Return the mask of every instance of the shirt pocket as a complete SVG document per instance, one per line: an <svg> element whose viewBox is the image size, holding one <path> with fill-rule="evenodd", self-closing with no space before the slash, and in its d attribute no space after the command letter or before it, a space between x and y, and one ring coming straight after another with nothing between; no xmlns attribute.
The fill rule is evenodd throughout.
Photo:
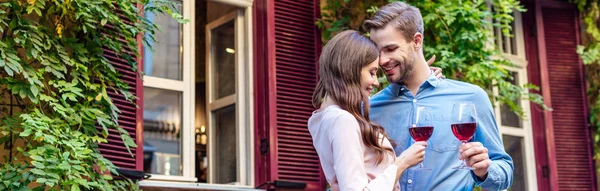
<svg viewBox="0 0 600 191"><path fill-rule="evenodd" d="M450 125L446 125L440 126L435 126L434 129L433 133L428 142L427 150L429 150L437 152L448 152L452 151L456 152L458 151L458 147L461 143L454 135L452 132Z"/></svg>

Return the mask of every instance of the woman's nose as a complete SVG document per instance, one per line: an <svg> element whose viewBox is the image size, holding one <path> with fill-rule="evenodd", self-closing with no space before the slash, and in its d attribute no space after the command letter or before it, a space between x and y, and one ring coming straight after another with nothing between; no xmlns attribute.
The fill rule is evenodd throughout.
<svg viewBox="0 0 600 191"><path fill-rule="evenodd" d="M379 84L377 75L374 76L374 81L373 85L376 87L379 87Z"/></svg>

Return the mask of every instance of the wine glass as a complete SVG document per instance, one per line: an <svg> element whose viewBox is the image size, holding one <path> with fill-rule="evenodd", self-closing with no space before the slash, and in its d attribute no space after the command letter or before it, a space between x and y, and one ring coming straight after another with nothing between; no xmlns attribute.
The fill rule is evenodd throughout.
<svg viewBox="0 0 600 191"><path fill-rule="evenodd" d="M426 107L420 106L416 108L414 122L410 128L409 126L409 131L412 138L416 141L428 141L432 134L434 125L433 120L433 113L431 107ZM423 162L422 161L419 166L416 170L432 170L428 168L424 168Z"/></svg>
<svg viewBox="0 0 600 191"><path fill-rule="evenodd" d="M477 115L475 105L471 103L457 103L453 105L451 121L451 125L452 131L456 138L460 140L464 145L472 138L476 131L477 123ZM474 169L466 165L466 159L463 159L462 163L458 166L451 169L471 170Z"/></svg>

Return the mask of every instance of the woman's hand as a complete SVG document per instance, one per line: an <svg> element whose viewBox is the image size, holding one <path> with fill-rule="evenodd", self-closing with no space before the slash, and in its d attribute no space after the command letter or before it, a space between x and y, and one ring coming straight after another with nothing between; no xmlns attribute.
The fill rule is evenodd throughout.
<svg viewBox="0 0 600 191"><path fill-rule="evenodd" d="M437 67L430 67L430 68L434 73L437 78L445 78L445 77L442 73L442 69ZM435 61L436 56L435 55L427 61L427 64L430 65Z"/></svg>
<svg viewBox="0 0 600 191"><path fill-rule="evenodd" d="M425 151L427 144L427 142L421 141L422 142L417 142L412 145L407 149L401 153L399 157L396 158L395 164L401 168L406 169L410 167L418 164L424 160Z"/></svg>

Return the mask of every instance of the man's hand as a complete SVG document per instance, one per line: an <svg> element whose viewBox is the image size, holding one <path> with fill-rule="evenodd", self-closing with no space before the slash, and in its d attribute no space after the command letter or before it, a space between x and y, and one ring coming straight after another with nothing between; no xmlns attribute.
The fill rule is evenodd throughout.
<svg viewBox="0 0 600 191"><path fill-rule="evenodd" d="M442 73L442 69L437 67L430 67L430 68L437 78L445 78L445 77ZM436 56L435 55L431 57L427 62L428 65L431 65L435 60Z"/></svg>
<svg viewBox="0 0 600 191"><path fill-rule="evenodd" d="M481 142L471 142L464 144L459 147L459 152L460 154L459 159L466 159L467 166L474 168L473 171L477 177L481 180L485 180L487 176L488 170L491 163L488 153L488 149L483 146Z"/></svg>

